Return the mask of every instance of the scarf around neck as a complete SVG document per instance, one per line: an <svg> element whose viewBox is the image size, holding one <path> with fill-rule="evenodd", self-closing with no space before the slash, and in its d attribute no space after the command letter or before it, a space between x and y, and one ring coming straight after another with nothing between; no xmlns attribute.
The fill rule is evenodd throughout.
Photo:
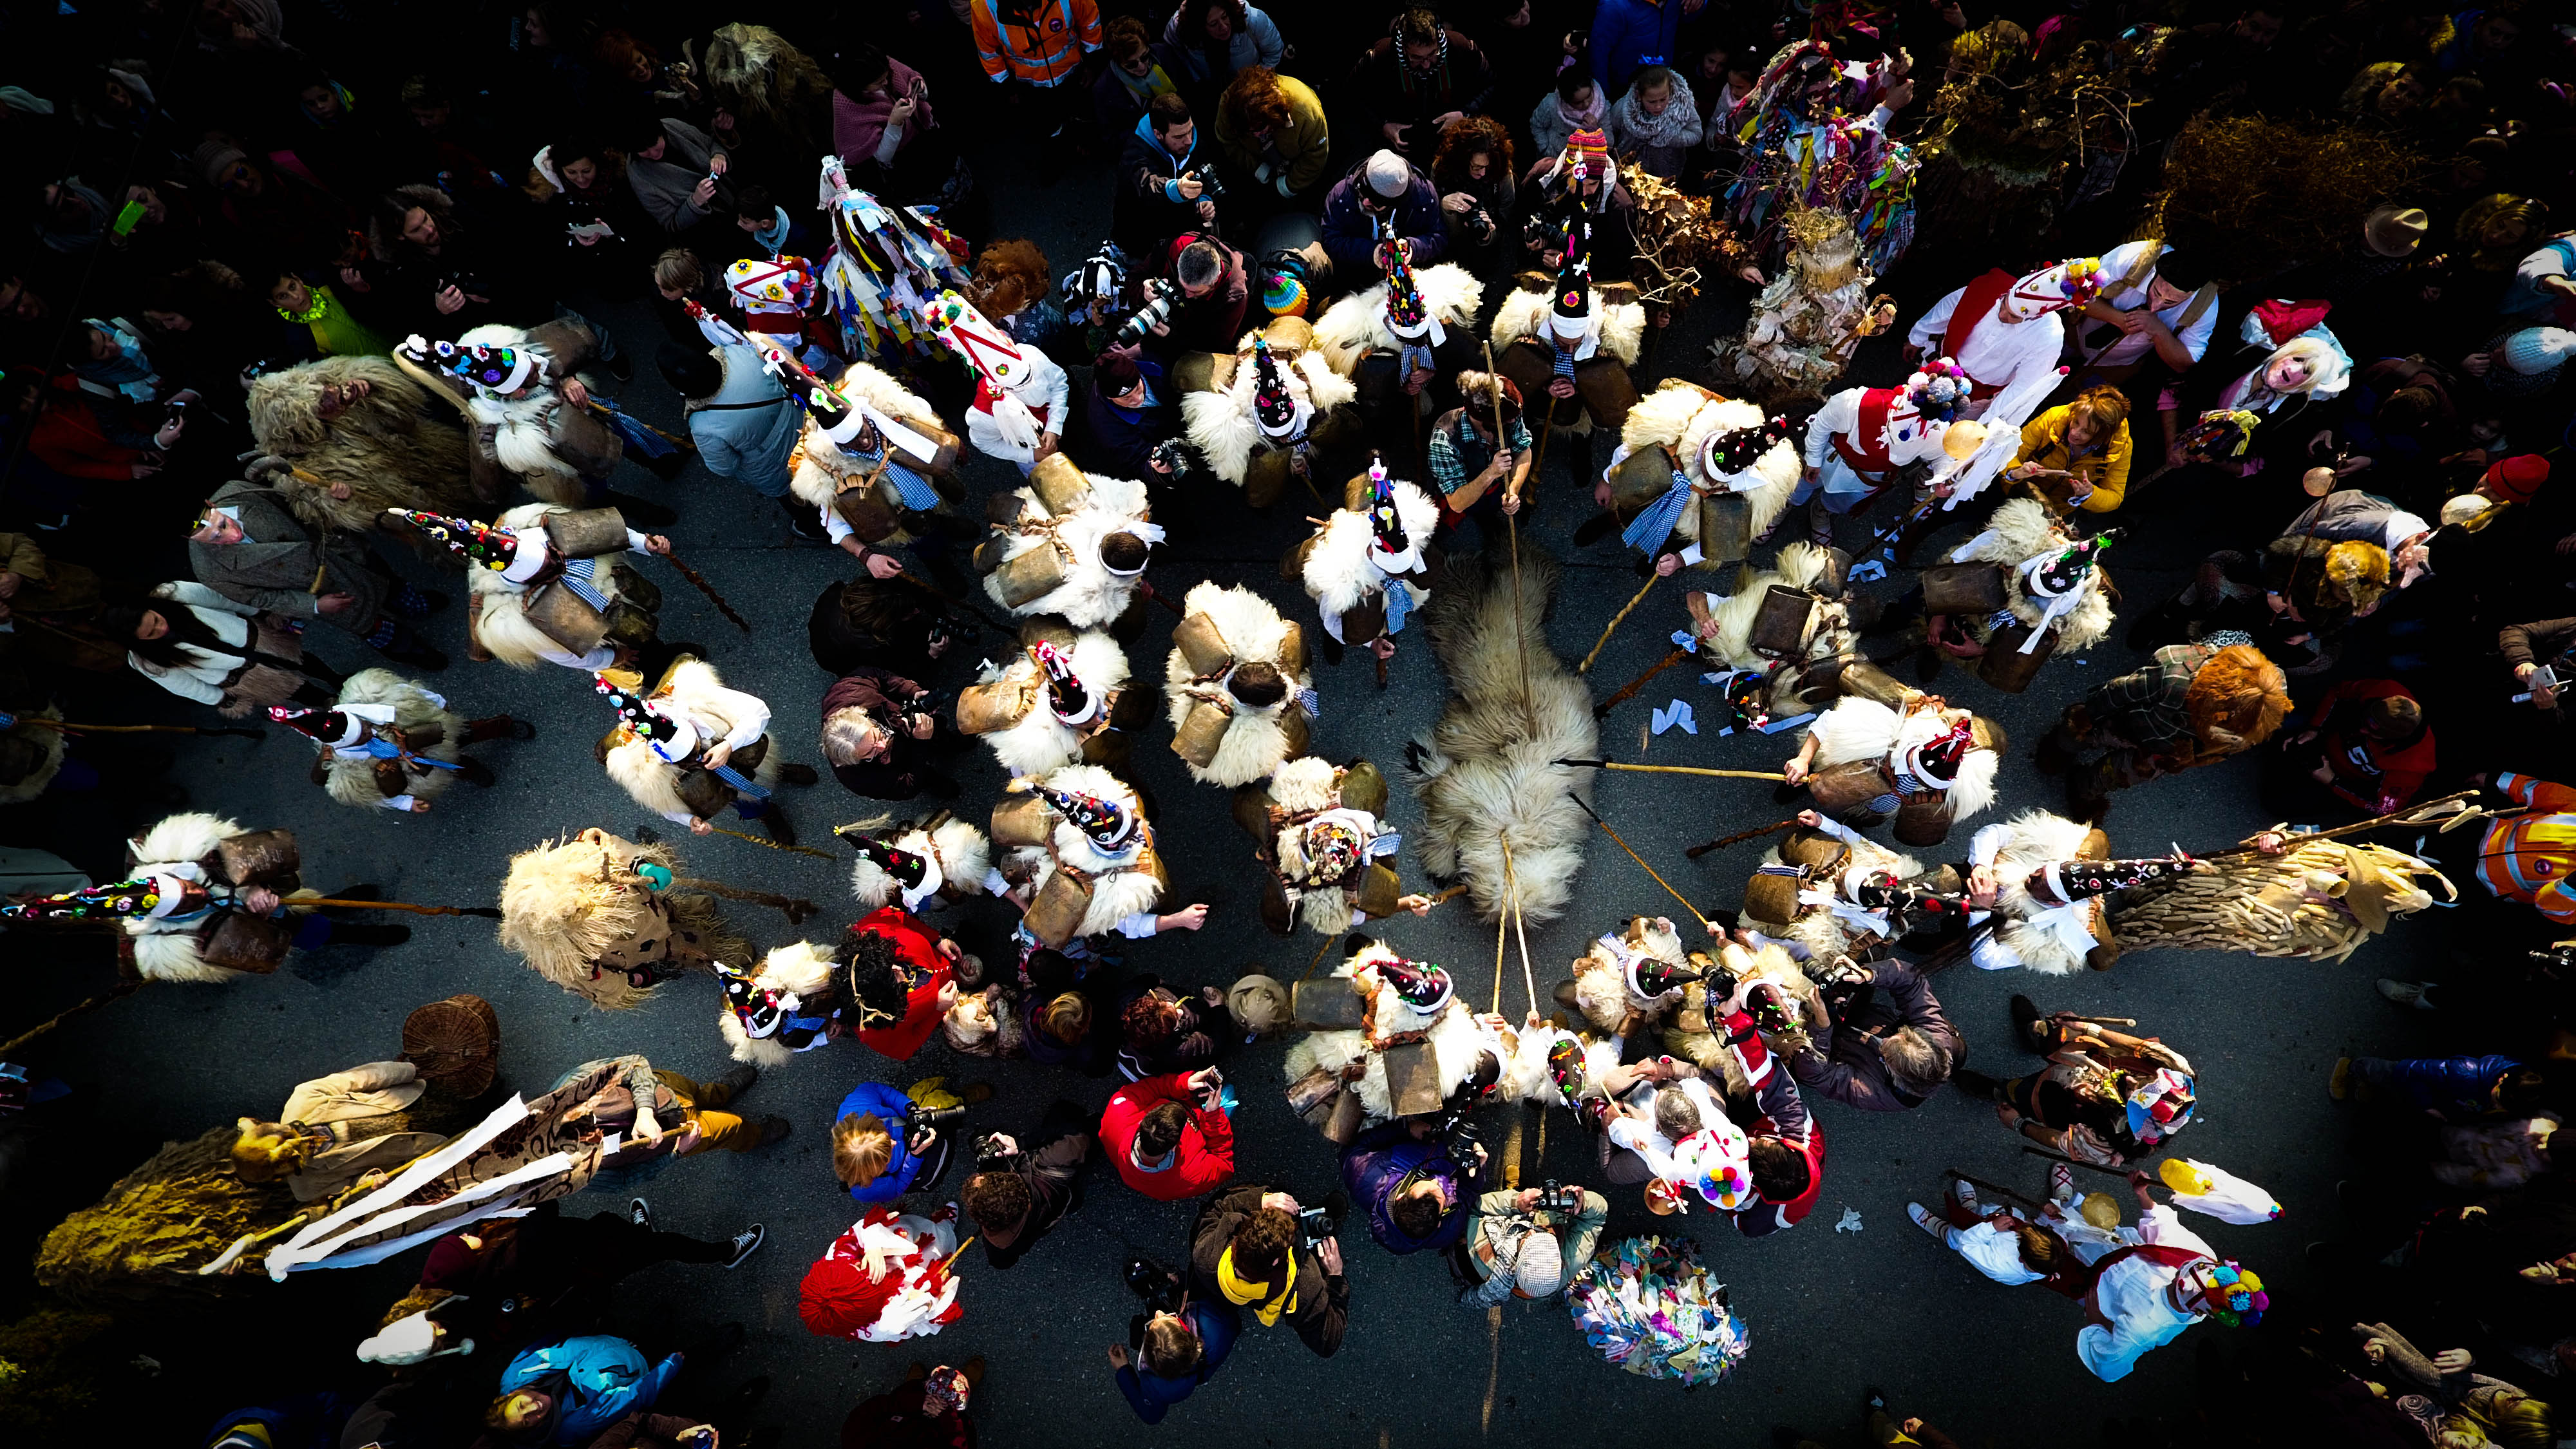
<svg viewBox="0 0 2576 1449"><path fill-rule="evenodd" d="M1276 1297L1269 1296L1269 1284L1265 1282L1248 1282L1236 1274L1230 1246L1220 1257L1217 1274L1221 1291L1228 1301L1237 1305L1252 1307L1258 1320L1265 1326L1275 1326L1284 1312L1293 1313L1297 1306L1296 1282L1298 1267L1294 1249L1290 1250L1284 1259L1282 1273L1285 1284Z"/></svg>

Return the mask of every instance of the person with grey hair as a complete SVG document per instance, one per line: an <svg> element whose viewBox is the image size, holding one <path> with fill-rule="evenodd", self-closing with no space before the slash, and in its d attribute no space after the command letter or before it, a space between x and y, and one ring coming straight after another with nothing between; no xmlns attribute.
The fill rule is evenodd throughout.
<svg viewBox="0 0 2576 1449"><path fill-rule="evenodd" d="M1173 286L1173 306L1167 325L1156 329L1154 348L1158 354L1232 351L1241 334L1250 296L1249 277L1242 254L1219 238L1212 229L1188 231L1172 240L1167 251L1166 274Z"/></svg>
<svg viewBox="0 0 2576 1449"><path fill-rule="evenodd" d="M1542 1189L1498 1190L1480 1196L1453 1257L1453 1266L1470 1285L1460 1293L1460 1303L1477 1307L1496 1307L1511 1298L1544 1299L1563 1291L1573 1272L1591 1259L1609 1211L1604 1196L1578 1187L1559 1191L1579 1198L1579 1208L1552 1201Z"/></svg>
<svg viewBox="0 0 2576 1449"><path fill-rule="evenodd" d="M961 787L937 762L938 756L955 747L958 737L941 724L935 700L924 686L880 668L860 667L834 683L823 696L820 746L826 767L845 788L864 797L886 800L908 800L926 791L941 799L955 798Z"/></svg>
<svg viewBox="0 0 2576 1449"><path fill-rule="evenodd" d="M1863 1111L1903 1111L1918 1106L1946 1082L1964 1059L1964 1043L1916 966L1891 958L1858 968L1808 1002L1812 1041L1787 1055L1789 1068L1800 1088Z"/></svg>
<svg viewBox="0 0 2576 1449"><path fill-rule="evenodd" d="M1663 1155L1671 1156L1677 1143L1715 1120L1725 1120L1725 1109L1697 1067L1666 1055L1645 1061L1620 1066L1602 1074L1601 1087L1610 1107L1602 1134L1596 1139L1599 1163L1608 1181L1620 1185L1643 1184L1655 1176L1646 1155L1636 1146L1614 1141L1606 1126L1624 1117L1638 1124L1641 1140Z"/></svg>

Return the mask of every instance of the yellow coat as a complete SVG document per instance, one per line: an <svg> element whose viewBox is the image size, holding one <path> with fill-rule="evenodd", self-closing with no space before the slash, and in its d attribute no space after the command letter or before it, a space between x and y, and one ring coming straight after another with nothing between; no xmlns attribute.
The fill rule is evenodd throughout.
<svg viewBox="0 0 2576 1449"><path fill-rule="evenodd" d="M2133 453L2126 419L2121 422L2107 441L2072 461L2066 439L2071 407L2061 406L2047 410L2024 426L2015 465L2034 464L2044 468L2066 470L2090 485L2093 490L2078 507L2087 512L2105 513L2118 509L2124 498ZM2064 479L2046 478L2031 480L2053 509L2062 515L2072 510L2066 500L2071 490Z"/></svg>

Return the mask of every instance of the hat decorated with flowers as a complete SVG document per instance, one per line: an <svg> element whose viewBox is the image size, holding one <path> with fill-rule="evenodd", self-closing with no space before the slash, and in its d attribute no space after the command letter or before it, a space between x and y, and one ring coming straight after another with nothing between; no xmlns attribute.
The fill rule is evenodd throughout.
<svg viewBox="0 0 2576 1449"><path fill-rule="evenodd" d="M268 714L271 720L326 745L337 747L353 747L366 737L367 722L339 710L322 710L282 705L269 707Z"/></svg>
<svg viewBox="0 0 2576 1449"><path fill-rule="evenodd" d="M79 889L0 906L0 919L21 920L141 919L162 917L179 913L192 893L202 899L203 889L172 875L153 875Z"/></svg>
<svg viewBox="0 0 2576 1449"><path fill-rule="evenodd" d="M2024 322L2059 311L2082 308L2100 294L2105 281L2099 258L2073 258L2015 280L2005 294L2004 310L2011 321Z"/></svg>
<svg viewBox="0 0 2576 1449"><path fill-rule="evenodd" d="M593 672L595 692L606 698L632 736L647 741L656 757L672 762L684 761L695 752L698 742L696 731L686 722L666 715L654 701L623 686L604 673Z"/></svg>
<svg viewBox="0 0 2576 1449"><path fill-rule="evenodd" d="M1096 848L1105 853L1115 853L1128 847L1136 840L1141 828L1135 813L1121 803L1084 792L1063 790L1038 784L1034 790L1055 811L1084 834Z"/></svg>

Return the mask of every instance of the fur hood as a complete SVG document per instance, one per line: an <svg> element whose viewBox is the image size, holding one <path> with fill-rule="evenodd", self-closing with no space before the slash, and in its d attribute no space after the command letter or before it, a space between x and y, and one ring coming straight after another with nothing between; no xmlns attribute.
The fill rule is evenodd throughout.
<svg viewBox="0 0 2576 1449"><path fill-rule="evenodd" d="M592 827L571 838L543 844L513 857L501 891L498 940L545 978L607 1010L641 1006L653 989L638 989L621 973L593 970L599 954L628 939L661 907L673 932L691 934L696 951L711 959L746 960L753 948L729 931L708 897L674 891L653 897L632 881L628 866L639 860L680 873L682 863L668 845L641 846Z"/></svg>
<svg viewBox="0 0 2576 1449"><path fill-rule="evenodd" d="M1367 513L1344 509L1333 512L1305 552L1300 568L1301 581L1325 617L1334 619L1384 590L1387 578L1368 555L1373 536ZM1425 549L1439 520L1439 507L1419 485L1398 480L1391 485L1398 516L1409 550Z"/></svg>
<svg viewBox="0 0 2576 1449"><path fill-rule="evenodd" d="M183 812L165 817L128 841L128 854L132 861L131 873L138 876L150 872L154 867L193 863L211 854L222 841L247 833L237 821L203 812Z"/></svg>
<svg viewBox="0 0 2576 1449"><path fill-rule="evenodd" d="M1597 1030L1615 1033L1628 1011L1640 1011L1654 1017L1680 1005L1680 991L1669 992L1650 1000L1639 997L1630 987L1626 963L1631 956L1649 957L1685 969L1690 962L1676 930L1667 918L1630 917L1617 932L1605 933L1619 944L1617 950L1596 937L1571 966L1578 1006L1586 1020Z"/></svg>
<svg viewBox="0 0 2576 1449"><path fill-rule="evenodd" d="M610 737L623 739L610 747L605 764L608 774L641 806L658 814L688 817L691 813L677 791L681 770L656 756L649 742L626 731L622 724ZM671 668L668 686L652 696L697 720L710 721L729 733L733 722L721 678L712 666L702 660L684 656ZM774 737L752 775L757 784L775 788L785 761Z"/></svg>
<svg viewBox="0 0 2576 1449"><path fill-rule="evenodd" d="M1385 314L1386 282L1381 281L1366 289L1344 297L1330 306L1314 328L1317 345L1334 371L1347 378L1372 351L1400 351L1405 344L1387 328ZM1483 297L1483 285L1463 265L1442 263L1415 271L1416 286L1429 315L1454 334L1469 336Z"/></svg>
<svg viewBox="0 0 2576 1449"><path fill-rule="evenodd" d="M1090 877L1093 893L1089 907L1075 934L1088 936L1110 932L1124 917L1154 911L1165 893L1159 862L1154 858L1151 826L1143 827L1142 848L1133 858L1114 860L1102 855L1079 829L1060 818L1055 818L1049 846L1014 849L1008 861L1013 874L1025 873L1031 882L1031 899L1062 863ZM1049 788L1091 795L1117 804L1142 819L1142 805L1135 791L1102 767L1074 763L1051 772L1043 781Z"/></svg>
<svg viewBox="0 0 2576 1449"><path fill-rule="evenodd" d="M2074 540L2043 505L2029 498L2010 498L1996 509L1983 532L1950 555L1953 562L1980 561L1992 563L2003 572L2009 610L2026 626L2037 627L2044 614L2044 602L2030 598L2019 565L2069 546ZM2095 575L2073 609L2060 616L2058 649L2087 650L2108 635L2114 611L2107 589L2109 575L2097 565ZM1983 639L1992 632L1983 621L1968 621Z"/></svg>
<svg viewBox="0 0 2576 1449"><path fill-rule="evenodd" d="M1771 569L1743 578L1734 594L1707 596L1715 632L1702 637L1699 651L1703 660L1738 669L1765 669L1775 662L1752 650L1750 632L1772 585L1814 593L1835 562L1827 551L1803 540L1782 547ZM1792 663L1825 659L1851 651L1857 638L1850 626L1848 605L1839 600L1824 601L1812 616L1806 647Z"/></svg>
<svg viewBox="0 0 2576 1449"><path fill-rule="evenodd" d="M2002 947L2028 969L2048 975L2072 975L2086 966L2084 955L2069 950L2057 937L2028 923L2047 908L2032 901L2025 884L2031 872L2051 863L2079 858L2092 828L2045 811L2032 810L1985 829L1999 832L1994 862L1998 880L1996 908L1989 927ZM2085 902L2087 927L2098 940L2111 938L2103 901L2097 899Z"/></svg>
<svg viewBox="0 0 2576 1449"><path fill-rule="evenodd" d="M1186 433L1217 476L1233 486L1242 487L1256 444L1264 441L1253 409L1256 370L1249 365L1252 343L1248 333L1224 386L1215 389L1187 392L1180 401ZM1319 349L1301 352L1282 369L1291 395L1310 403L1316 418L1357 398L1354 384L1336 372Z"/></svg>
<svg viewBox="0 0 2576 1449"><path fill-rule="evenodd" d="M1371 1049L1366 1034L1357 1030L1314 1032L1290 1047L1284 1061L1284 1079L1291 1084L1317 1068L1336 1073L1353 1061L1365 1061L1365 1074L1348 1088L1358 1094L1365 1121L1371 1124L1391 1120L1392 1104L1382 1054ZM1428 1039L1445 1093L1475 1076L1479 1056L1491 1052L1501 1064L1515 1056L1510 1043L1477 1017L1462 995L1455 993L1428 1024ZM1365 970L1380 961L1395 959L1397 954L1374 942L1335 969L1334 975L1359 981L1365 991L1373 986L1374 974ZM1383 1015L1393 996L1380 994L1380 1028L1389 1026ZM1406 1025L1419 1030L1424 1024L1417 1016Z"/></svg>
<svg viewBox="0 0 2576 1449"><path fill-rule="evenodd" d="M1237 667L1257 661L1279 667L1287 693L1279 703L1256 708L1226 695L1232 716L1214 755L1205 767L1183 762L1195 781L1231 788L1256 782L1278 770L1295 745L1287 728L1289 712L1305 710L1301 697L1313 684L1312 665L1306 658L1301 632L1264 599L1247 588L1204 581L1192 587L1184 600L1183 613L1205 617L1227 644ZM1224 679L1195 685L1185 653L1177 647L1166 657L1166 716L1177 731L1196 703L1189 691L1193 688L1223 692ZM1298 661L1282 662L1292 633L1298 635Z"/></svg>
<svg viewBox="0 0 2576 1449"><path fill-rule="evenodd" d="M1059 542L1068 555L1064 584L1012 611L1019 618L1048 613L1061 616L1079 630L1106 626L1123 614L1136 589L1139 577L1114 575L1099 560L1099 544L1109 534L1151 525L1147 489L1141 482L1086 473L1090 485L1083 506L1052 521L1052 535L1044 529L1004 535L1003 560ZM1013 494L1021 500L1021 520L1045 520L1048 514L1031 488L1020 488ZM997 605L1006 607L997 573L985 579L985 590ZM1160 535L1146 532L1150 544Z"/></svg>
<svg viewBox="0 0 2576 1449"><path fill-rule="evenodd" d="M809 942L799 941L771 950L750 978L755 989L793 992L810 1002L833 985L835 964L830 952ZM799 1054L774 1039L750 1038L733 1012L719 998L718 1026L734 1060L767 1071L786 1066Z"/></svg>
<svg viewBox="0 0 2576 1449"><path fill-rule="evenodd" d="M336 704L390 705L395 711L394 728L416 733L429 724L442 729L441 740L415 753L452 763L459 758L465 730L465 719L449 710L431 691L384 668L372 668L349 676L338 694ZM344 759L334 752L326 762L326 789L333 801L370 810L381 808L382 795L375 782L375 759ZM431 800L443 793L455 779L454 772L434 768L408 777L404 788L418 799Z"/></svg>
<svg viewBox="0 0 2576 1449"><path fill-rule="evenodd" d="M1497 355L1523 338L1546 337L1554 301L1554 278L1542 273L1522 273L1500 303L1487 335ZM1603 282L1594 286L1594 307L1598 322L1599 352L1633 369L1640 355L1646 322L1646 311L1632 286Z"/></svg>
<svg viewBox="0 0 2576 1449"><path fill-rule="evenodd" d="M949 1047L961 1055L997 1059L1024 1057L1026 1025L1009 990L999 984L991 984L978 991L963 991L941 1022L941 1035Z"/></svg>
<svg viewBox="0 0 2576 1449"><path fill-rule="evenodd" d="M465 433L441 413L433 414L429 392L384 356L329 357L258 377L249 390L250 425L259 452L283 457L317 482L279 471L269 480L291 511L307 525L364 535L381 529L384 508L402 507L457 514L476 512ZM327 420L321 414L321 391L325 384L367 383L370 391L360 403ZM453 554L438 548L437 561L446 569L458 566ZM334 487L346 487L349 498L333 498Z"/></svg>
<svg viewBox="0 0 2576 1449"><path fill-rule="evenodd" d="M2260 745L2278 729L2290 706L2285 674L2252 645L2233 645L2221 649L2198 668L2186 692L2185 704L2197 744L2193 761L2200 764Z"/></svg>
<svg viewBox="0 0 2576 1449"><path fill-rule="evenodd" d="M853 362L833 387L841 395L915 427L947 432L946 427L930 404L878 368L863 362ZM824 434L820 425L810 415L805 418L800 436L801 454L791 480L791 491L799 498L820 508L829 506L839 486L835 477L815 460L819 454L837 454L837 450Z"/></svg>
<svg viewBox="0 0 2576 1449"><path fill-rule="evenodd" d="M466 569L467 586L476 612L475 636L497 660L520 669L531 669L544 662L546 654L563 652L560 646L528 619L523 603L528 586L504 579L499 571L486 568ZM532 503L506 510L495 522L514 529L541 530L546 514L573 511L556 504ZM613 601L622 595L613 567L597 568L592 584L605 598Z"/></svg>
<svg viewBox="0 0 2576 1449"><path fill-rule="evenodd" d="M1819 767L1867 759L1881 760L1894 772L1906 752L1946 731L1957 718L1969 716L1969 711L1921 709L1903 715L1876 701L1848 696L1838 700L1810 726L1819 743L1815 764ZM1995 751L1981 746L1969 749L1947 797L1951 820L1968 819L1991 805L2000 761Z"/></svg>
<svg viewBox="0 0 2576 1449"><path fill-rule="evenodd" d="M1323 757L1310 756L1284 763L1270 781L1273 803L1291 814L1310 814L1332 808L1338 798L1337 786L1339 770Z"/></svg>
<svg viewBox="0 0 2576 1449"><path fill-rule="evenodd" d="M895 849L929 857L938 867L943 884L932 900L962 898L981 893L991 864L991 844L985 832L971 822L951 815L929 831L910 825L890 841ZM900 888L869 858L861 855L852 866L850 879L853 895L865 910L874 911L899 898Z"/></svg>
<svg viewBox="0 0 2576 1449"><path fill-rule="evenodd" d="M1304 832L1294 828L1279 831L1270 838L1280 882L1294 901L1298 919L1310 930L1329 938L1351 929L1354 902L1350 892L1324 883L1300 884L1311 879L1312 863L1304 848ZM1291 815L1313 815L1338 806L1341 770L1321 757L1307 756L1284 763L1269 783L1272 802ZM1382 837L1393 827L1380 818L1370 840Z"/></svg>
<svg viewBox="0 0 2576 1449"><path fill-rule="evenodd" d="M982 736L1006 771L1014 775L1040 774L1079 757L1085 736L1058 719L1047 703L1047 693L1039 667L1021 650L1005 664L980 670L977 683L987 685L1007 681L1022 691L1029 704L1016 722ZM1117 693L1128 686L1131 676L1129 661L1117 641L1106 633L1091 629L1076 636L1068 654L1076 676L1100 697L1102 713L1107 714Z"/></svg>
<svg viewBox="0 0 2576 1449"><path fill-rule="evenodd" d="M1718 396L1682 379L1669 379L1632 408L1621 431L1619 457L1668 446L1696 490L1706 494L1736 490L1736 484L1713 479L1702 464L1707 441L1721 433L1762 426L1767 415L1751 402ZM1803 464L1791 434L1782 438L1758 458L1750 471L1756 483L1740 491L1750 507L1750 527L1757 537L1774 524L1801 480ZM1700 524L1699 509L1684 508L1676 525L1677 536L1696 543Z"/></svg>

